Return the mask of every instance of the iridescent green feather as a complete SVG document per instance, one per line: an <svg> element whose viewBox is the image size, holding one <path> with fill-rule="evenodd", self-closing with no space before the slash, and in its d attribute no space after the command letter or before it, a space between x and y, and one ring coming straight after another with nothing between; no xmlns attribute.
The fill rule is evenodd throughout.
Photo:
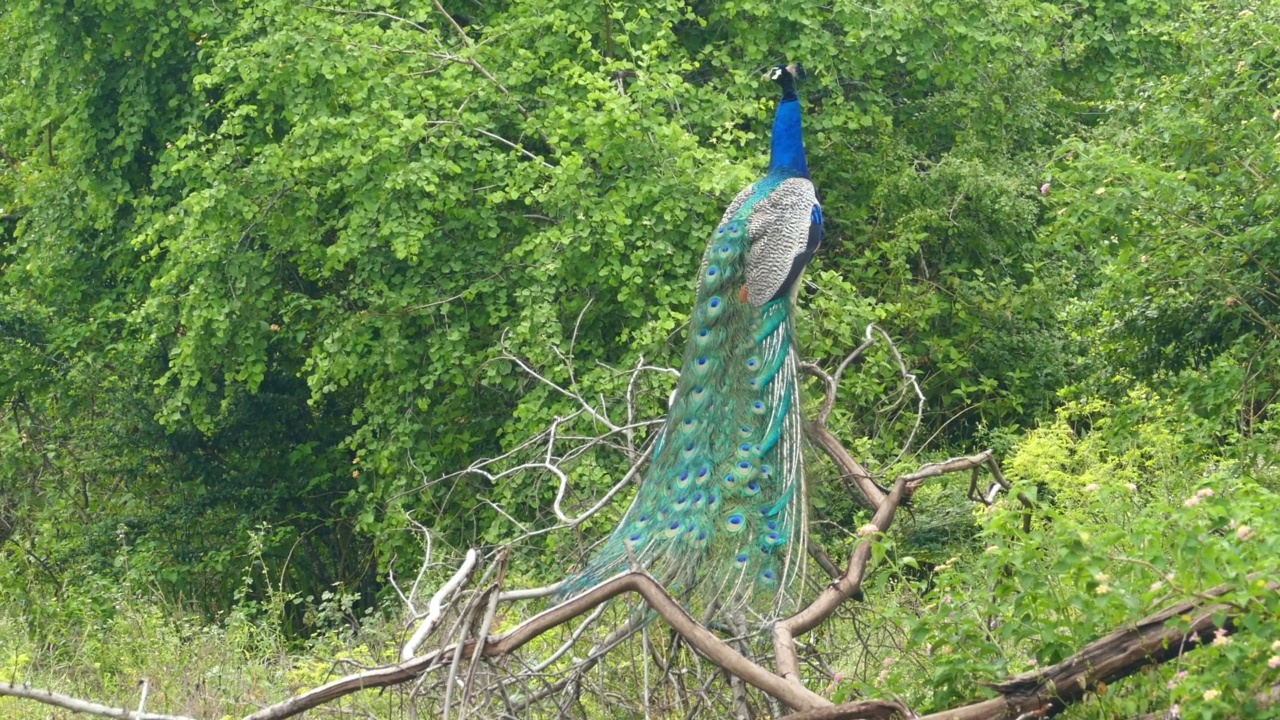
<svg viewBox="0 0 1280 720"><path fill-rule="evenodd" d="M571 580L563 593L571 595L638 563L694 607L751 605L760 613L771 613L798 574L803 541L804 492L799 457L800 404L797 397L791 296L787 294L757 308L741 297L749 248L747 228L754 203L748 203L718 229L706 251L680 379L662 439L631 509L582 573Z"/></svg>
<svg viewBox="0 0 1280 720"><path fill-rule="evenodd" d="M636 565L644 568L697 614L715 608L729 613L745 607L766 618L785 610L802 571L805 543L805 495L801 457L801 423L793 320L794 282L816 246L822 220L799 146L799 116L793 88L786 82L774 131L774 161L768 176L736 197L705 250L680 378L663 433L636 497L622 521L581 572L566 581L560 596L571 596ZM796 157L798 148L799 165L778 165L779 156Z"/></svg>

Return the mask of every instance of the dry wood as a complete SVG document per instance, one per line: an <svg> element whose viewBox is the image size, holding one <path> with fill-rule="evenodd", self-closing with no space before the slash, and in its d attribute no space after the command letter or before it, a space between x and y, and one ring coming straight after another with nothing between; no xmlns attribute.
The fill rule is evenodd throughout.
<svg viewBox="0 0 1280 720"><path fill-rule="evenodd" d="M0 681L0 696L5 696L28 699L75 712L123 720L196 720L192 717L133 711L123 708L117 708L42 689Z"/></svg>
<svg viewBox="0 0 1280 720"><path fill-rule="evenodd" d="M895 717L902 718L910 718L911 714L908 708L898 701L868 700L842 704L837 706L799 712L785 716L786 720L888 720Z"/></svg>

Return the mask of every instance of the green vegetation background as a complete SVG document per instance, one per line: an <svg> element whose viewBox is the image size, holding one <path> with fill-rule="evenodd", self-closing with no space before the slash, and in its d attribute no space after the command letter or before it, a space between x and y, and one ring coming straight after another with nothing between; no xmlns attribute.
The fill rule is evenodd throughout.
<svg viewBox="0 0 1280 720"><path fill-rule="evenodd" d="M1265 715L1254 695L1280 682L1279 602L1244 578L1280 570L1276 397L1280 389L1280 2L1159 0L798 2L445 2L456 26L429 0L306 5L290 1L9 0L0 22L0 676L125 704L139 677L163 666L182 678L154 696L172 712L233 713L323 680L337 652L374 662L394 651L396 620L387 574L413 575L423 552L410 520L427 523L445 548L499 544L547 521L555 487L546 477L432 479L507 450L573 408L502 357L514 354L587 397L621 397L634 363L676 364L702 246L729 197L764 170L773 97L759 70L787 59L804 62L807 147L828 220L828 239L799 298L805 358L830 366L855 346L870 321L894 335L929 397L916 448L897 458L912 420L879 412L895 373L875 356L843 387L832 427L879 474L991 445L1043 509L1033 534L1019 536L1016 507L974 511L951 482L928 489L882 550L869 623L890 642L841 656L842 677L811 679L835 697L901 696L922 712L984 694L976 683L1058 660L1105 630L1221 582L1235 582L1248 633L1089 701L1080 718L1183 708L1183 713ZM508 579L533 585L553 580L621 513L624 500L582 527L523 544ZM819 532L834 551L863 520L848 491L816 455L810 464ZM573 469L578 503L600 496L626 470L618 458L590 457ZM640 409L658 417L669 388L659 377L645 382ZM0 700L0 718L28 717L29 706ZM370 713L394 718L401 711L368 699Z"/></svg>

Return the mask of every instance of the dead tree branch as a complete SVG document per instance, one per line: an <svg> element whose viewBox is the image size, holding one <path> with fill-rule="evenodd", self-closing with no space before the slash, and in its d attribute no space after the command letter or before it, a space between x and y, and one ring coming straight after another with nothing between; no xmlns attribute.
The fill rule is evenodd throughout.
<svg viewBox="0 0 1280 720"><path fill-rule="evenodd" d="M116 708L46 690L0 681L0 696L5 696L28 699L75 712L123 720L196 720L190 717L128 710L124 708Z"/></svg>
<svg viewBox="0 0 1280 720"><path fill-rule="evenodd" d="M470 549L463 562L448 582L445 583L429 601L427 613L410 639L404 645L401 652L401 661L409 661L415 654L422 643L431 632L442 615L444 602L459 590L472 574L479 556L475 549Z"/></svg>
<svg viewBox="0 0 1280 720"><path fill-rule="evenodd" d="M786 720L888 720L895 717L904 719L913 717L909 709L897 701L867 700L842 704L837 706L799 712L785 716Z"/></svg>
<svg viewBox="0 0 1280 720"><path fill-rule="evenodd" d="M829 701L801 686L797 687L744 657L709 630L698 623L649 575L637 572L630 572L616 577L569 601L545 611L507 632L490 638L483 648L483 657L495 658L509 655L540 635L593 610L601 604L624 593L635 592L692 647L713 663L794 708L802 709L829 706ZM466 659L474 659L479 642L472 640L416 657L409 661L380 667L347 676L247 716L244 720L278 720L296 715L361 690L392 686L413 680L424 673L451 664L456 656Z"/></svg>

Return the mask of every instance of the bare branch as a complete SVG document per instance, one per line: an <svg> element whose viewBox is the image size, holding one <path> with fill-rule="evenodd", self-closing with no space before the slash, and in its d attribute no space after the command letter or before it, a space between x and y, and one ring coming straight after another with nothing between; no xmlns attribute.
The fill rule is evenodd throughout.
<svg viewBox="0 0 1280 720"><path fill-rule="evenodd" d="M448 21L463 40L468 47L473 47L474 43L470 38L465 31L456 21L444 8L438 0L433 0L435 7Z"/></svg>
<svg viewBox="0 0 1280 720"><path fill-rule="evenodd" d="M893 717L904 718L914 717L909 709L897 701L867 700L786 715L784 720L888 720Z"/></svg>
<svg viewBox="0 0 1280 720"><path fill-rule="evenodd" d="M434 32L426 28L421 25L402 17L390 13L378 11L360 11L313 5L308 5L310 8L336 14L344 14L368 17L381 17L397 21L408 25L420 32L429 36L435 36Z"/></svg>
<svg viewBox="0 0 1280 720"><path fill-rule="evenodd" d="M841 472L841 476L852 481L860 492L862 503L871 510L878 510L884 503L886 495L863 467L825 426L815 421L806 425L810 440L823 450Z"/></svg>
<svg viewBox="0 0 1280 720"><path fill-rule="evenodd" d="M561 506L568 484L568 478L562 473L557 473L560 484L553 505L553 509L558 519L567 526L574 527L595 514L606 505L623 489L632 483L635 477L642 467L646 464L646 460L650 455L647 449L653 445L652 439L641 454L641 459L632 466L619 482L614 485L597 503L576 518L571 518L565 515Z"/></svg>
<svg viewBox="0 0 1280 720"><path fill-rule="evenodd" d="M507 602L541 598L550 596L556 593L562 586L564 582L559 582L551 585L527 589L507 591L500 593L499 598L501 602Z"/></svg>
<svg viewBox="0 0 1280 720"><path fill-rule="evenodd" d="M812 603L795 615L775 624L773 630L774 651L779 674L794 686L802 687L798 658L793 637L809 631L827 618L847 599L861 594L861 585L870 559L873 539L869 533L858 544L850 557L847 570L843 576L824 589ZM884 533L891 524L897 508L907 492L907 482L900 478L872 520L870 526L876 532Z"/></svg>
<svg viewBox="0 0 1280 720"><path fill-rule="evenodd" d="M828 576L833 580L837 580L841 577L841 573L834 563L824 550L811 537L807 539L808 545L807 549L810 555L819 565Z"/></svg>
<svg viewBox="0 0 1280 720"><path fill-rule="evenodd" d="M583 410L594 419L612 431L621 431L620 427L615 424L605 415L598 411L583 399L581 395L567 390L535 370L521 358L507 354L501 358L514 363L535 379L553 389L565 397L577 401Z"/></svg>
<svg viewBox="0 0 1280 720"><path fill-rule="evenodd" d="M478 557L476 549L469 549L462 563L454 574L433 596L428 604L427 614L409 641L403 646L400 657L402 661L408 661L416 654L417 650L436 625L443 613L443 603L448 599L461 587L474 571Z"/></svg>
<svg viewBox="0 0 1280 720"><path fill-rule="evenodd" d="M906 482L912 492L920 487L926 479L949 473L958 472L965 470L979 468L987 464L993 456L993 451L989 449L973 456L952 458L941 462L927 464L914 472L900 477L899 479Z"/></svg>
<svg viewBox="0 0 1280 720"><path fill-rule="evenodd" d="M192 717L133 711L122 708L115 708L42 689L0 681L0 696L6 696L33 700L75 712L122 720L196 720Z"/></svg>
<svg viewBox="0 0 1280 720"><path fill-rule="evenodd" d="M456 121L438 120L426 124L434 126L455 126L478 133L509 147L548 169L554 169L552 165L537 155L531 152L518 143L514 142L494 133L484 129L465 125Z"/></svg>
<svg viewBox="0 0 1280 720"><path fill-rule="evenodd" d="M792 684L744 657L709 630L699 624L649 575L638 572L628 572L599 585L587 592L535 616L509 631L489 639L482 650L485 657L507 656L542 634L592 610L604 602L627 592L637 593L692 647L716 665L782 701L796 710L829 706L831 702L800 685ZM455 657L473 658L479 644L475 641L454 644L401 663L379 667L344 677L247 716L244 720L278 720L296 715L361 690L391 686L409 681L426 672L452 663Z"/></svg>

